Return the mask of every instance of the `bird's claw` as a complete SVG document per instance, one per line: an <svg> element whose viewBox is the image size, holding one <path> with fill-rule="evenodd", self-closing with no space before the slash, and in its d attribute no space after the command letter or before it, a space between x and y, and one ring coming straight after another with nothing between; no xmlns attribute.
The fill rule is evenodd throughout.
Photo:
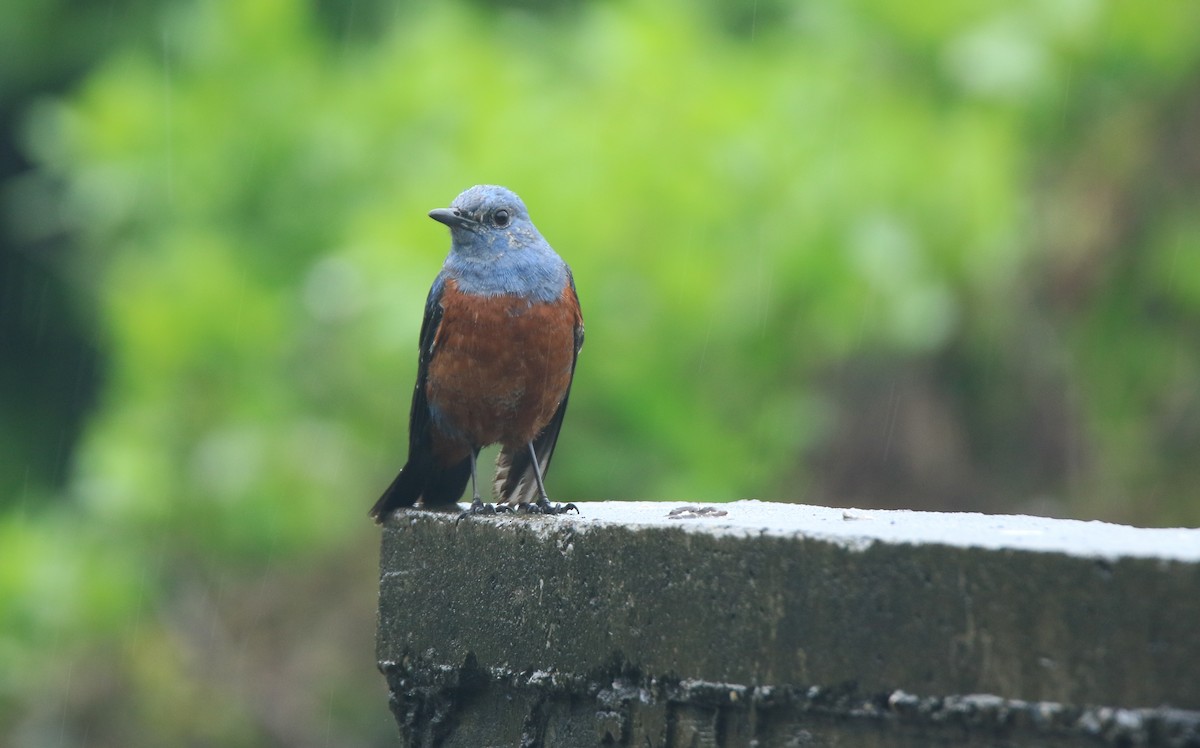
<svg viewBox="0 0 1200 748"><path fill-rule="evenodd" d="M530 510L545 515L557 515L566 514L573 509L578 515L579 509L574 503L558 504L553 504L544 497L538 501L536 505L532 505Z"/></svg>
<svg viewBox="0 0 1200 748"><path fill-rule="evenodd" d="M574 503L558 504L553 504L547 499L543 498L536 502L522 503L516 505L483 503L480 499L474 499L469 508L461 513L457 518L456 523L469 516L485 516L503 514L562 515L572 511L579 513L579 509Z"/></svg>
<svg viewBox="0 0 1200 748"><path fill-rule="evenodd" d="M497 507L489 503L485 504L478 498L474 498L469 508L461 513L456 520L456 524L464 518L470 516L489 515L493 515L497 513Z"/></svg>
<svg viewBox="0 0 1200 748"><path fill-rule="evenodd" d="M531 514L535 515L543 513L541 508L537 504L525 502L513 505L511 504L497 504L495 508L498 512L516 514Z"/></svg>

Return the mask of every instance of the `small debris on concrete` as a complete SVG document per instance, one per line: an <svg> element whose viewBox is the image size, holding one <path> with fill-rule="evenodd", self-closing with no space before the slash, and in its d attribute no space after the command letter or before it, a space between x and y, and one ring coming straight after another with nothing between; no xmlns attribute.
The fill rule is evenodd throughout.
<svg viewBox="0 0 1200 748"><path fill-rule="evenodd" d="M708 506L701 507L690 505L686 505L670 510L667 516L668 519L694 519L708 517L717 517L726 516L728 511Z"/></svg>

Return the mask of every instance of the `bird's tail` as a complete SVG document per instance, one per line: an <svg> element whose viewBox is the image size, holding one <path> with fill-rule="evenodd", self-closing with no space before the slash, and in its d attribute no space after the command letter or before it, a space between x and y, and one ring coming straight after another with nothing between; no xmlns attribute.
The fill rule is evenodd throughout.
<svg viewBox="0 0 1200 748"><path fill-rule="evenodd" d="M503 449L497 458L495 475L493 485L493 496L497 501L514 505L525 503L536 502L540 497L528 446L514 450ZM539 455L539 467L543 475L548 469L550 454Z"/></svg>
<svg viewBox="0 0 1200 748"><path fill-rule="evenodd" d="M418 475L419 471L410 463L401 470L371 509L369 513L376 523L380 523L397 508L413 506L419 498L424 481Z"/></svg>
<svg viewBox="0 0 1200 748"><path fill-rule="evenodd" d="M395 509L413 506L420 499L426 508L438 508L455 504L462 495L470 476L470 461L468 459L444 468L427 463L410 461L402 469L372 508L368 514L380 525Z"/></svg>

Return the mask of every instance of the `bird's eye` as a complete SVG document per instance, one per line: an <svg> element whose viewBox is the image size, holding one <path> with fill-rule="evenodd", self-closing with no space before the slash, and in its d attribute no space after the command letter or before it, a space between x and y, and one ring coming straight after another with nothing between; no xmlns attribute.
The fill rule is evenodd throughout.
<svg viewBox="0 0 1200 748"><path fill-rule="evenodd" d="M504 227L508 225L510 221L510 216L509 211L502 209L494 213L493 221L497 227Z"/></svg>

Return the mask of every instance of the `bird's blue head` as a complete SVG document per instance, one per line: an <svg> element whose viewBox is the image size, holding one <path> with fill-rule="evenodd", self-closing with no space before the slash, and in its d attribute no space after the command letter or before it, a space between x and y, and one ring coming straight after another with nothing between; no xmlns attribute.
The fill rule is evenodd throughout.
<svg viewBox="0 0 1200 748"><path fill-rule="evenodd" d="M478 295L521 294L543 301L553 301L561 296L569 273L566 265L540 234L530 219L525 205L517 195L504 187L493 185L477 185L461 193L449 207L430 211L429 216L451 228L452 246L443 268L443 275L456 280L460 290Z"/></svg>

